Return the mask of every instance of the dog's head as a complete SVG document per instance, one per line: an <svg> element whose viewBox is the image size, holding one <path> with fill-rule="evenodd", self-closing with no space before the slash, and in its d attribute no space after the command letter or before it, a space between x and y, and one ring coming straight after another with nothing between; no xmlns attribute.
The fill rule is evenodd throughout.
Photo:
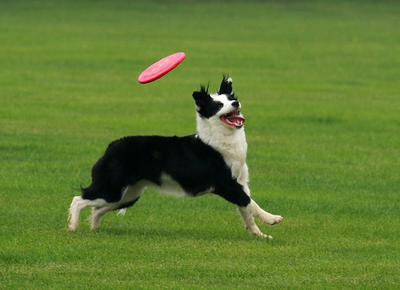
<svg viewBox="0 0 400 290"><path fill-rule="evenodd" d="M245 121L245 119L240 112L241 106L240 102L237 99L232 91L232 79L224 76L217 94L208 94L208 87L202 86L200 91L193 92L193 97L196 104L196 110L199 116L203 119L212 120L216 120L231 128L238 129L242 128Z"/></svg>

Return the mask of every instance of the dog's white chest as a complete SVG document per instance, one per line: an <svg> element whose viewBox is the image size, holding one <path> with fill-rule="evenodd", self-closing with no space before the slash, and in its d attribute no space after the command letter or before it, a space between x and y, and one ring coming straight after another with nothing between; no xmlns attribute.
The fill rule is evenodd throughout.
<svg viewBox="0 0 400 290"><path fill-rule="evenodd" d="M248 181L248 169L246 164L247 148L247 143L245 138L245 134L243 129L236 131L233 135L214 134L205 140L202 138L204 142L205 142L222 155L227 166L231 169L232 173L232 177L236 178L238 182L242 184Z"/></svg>

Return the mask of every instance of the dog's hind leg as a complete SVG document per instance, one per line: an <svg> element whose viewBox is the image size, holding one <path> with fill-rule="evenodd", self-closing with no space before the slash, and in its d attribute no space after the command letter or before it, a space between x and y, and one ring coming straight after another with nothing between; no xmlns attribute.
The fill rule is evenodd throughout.
<svg viewBox="0 0 400 290"><path fill-rule="evenodd" d="M116 203L109 206L103 207L101 208L93 207L92 212L90 219L91 223L91 230L97 229L100 223L101 218L107 213L114 210L121 209L118 214L124 215L127 208L134 205L140 197L145 187L143 183L140 182L134 185L128 186L123 190L122 196L120 201Z"/></svg>
<svg viewBox="0 0 400 290"><path fill-rule="evenodd" d="M100 208L93 207L92 210L92 212L90 218L91 226L91 230L93 230L97 229L100 223L101 218L108 212L114 210L118 209L120 205L119 203Z"/></svg>
<svg viewBox="0 0 400 290"><path fill-rule="evenodd" d="M102 199L90 200L82 198L82 196L75 196L70 206L69 211L69 225L68 230L71 231L76 231L79 225L79 218L81 210L82 210L87 207L103 207L107 205L106 201Z"/></svg>

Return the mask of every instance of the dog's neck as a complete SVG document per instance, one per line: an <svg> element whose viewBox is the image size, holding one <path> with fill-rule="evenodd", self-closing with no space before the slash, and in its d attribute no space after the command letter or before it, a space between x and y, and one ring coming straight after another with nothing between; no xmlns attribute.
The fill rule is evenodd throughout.
<svg viewBox="0 0 400 290"><path fill-rule="evenodd" d="M231 168L233 176L239 179L242 174L242 171L245 166L247 151L247 146L244 128L237 129L233 128L228 128L218 119L207 119L203 118L197 114L197 136L204 142L220 153L229 167Z"/></svg>

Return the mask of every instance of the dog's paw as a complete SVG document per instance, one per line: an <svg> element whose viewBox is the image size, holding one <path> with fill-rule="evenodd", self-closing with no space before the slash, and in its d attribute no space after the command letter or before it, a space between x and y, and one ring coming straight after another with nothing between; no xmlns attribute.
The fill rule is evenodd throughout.
<svg viewBox="0 0 400 290"><path fill-rule="evenodd" d="M122 208L124 209L120 209L117 214L118 215L125 216L127 209L128 208Z"/></svg>
<svg viewBox="0 0 400 290"><path fill-rule="evenodd" d="M273 215L271 219L270 220L269 224L272 225L278 224L282 221L283 217L279 215Z"/></svg>
<svg viewBox="0 0 400 290"><path fill-rule="evenodd" d="M259 215L258 216L259 219L265 223L270 225L274 225L279 223L282 221L283 217L279 215L275 215L268 213L264 211L261 211L263 212Z"/></svg>
<svg viewBox="0 0 400 290"><path fill-rule="evenodd" d="M258 236L262 238L272 239L274 238L270 235L267 235L262 233Z"/></svg>
<svg viewBox="0 0 400 290"><path fill-rule="evenodd" d="M264 238L273 239L273 237L269 235L267 235L261 232L259 228L254 224L252 226L247 228L253 235L259 237Z"/></svg>
<svg viewBox="0 0 400 290"><path fill-rule="evenodd" d="M71 223L69 223L68 227L68 231L71 232L75 232L77 230L78 226L74 225Z"/></svg>
<svg viewBox="0 0 400 290"><path fill-rule="evenodd" d="M260 231L252 233L254 235L261 238L273 239L273 237L269 235L267 235L263 233Z"/></svg>
<svg viewBox="0 0 400 290"><path fill-rule="evenodd" d="M71 221L72 217L72 216L70 213L68 216L68 229L66 229L70 232L76 231L78 226L74 223Z"/></svg>

